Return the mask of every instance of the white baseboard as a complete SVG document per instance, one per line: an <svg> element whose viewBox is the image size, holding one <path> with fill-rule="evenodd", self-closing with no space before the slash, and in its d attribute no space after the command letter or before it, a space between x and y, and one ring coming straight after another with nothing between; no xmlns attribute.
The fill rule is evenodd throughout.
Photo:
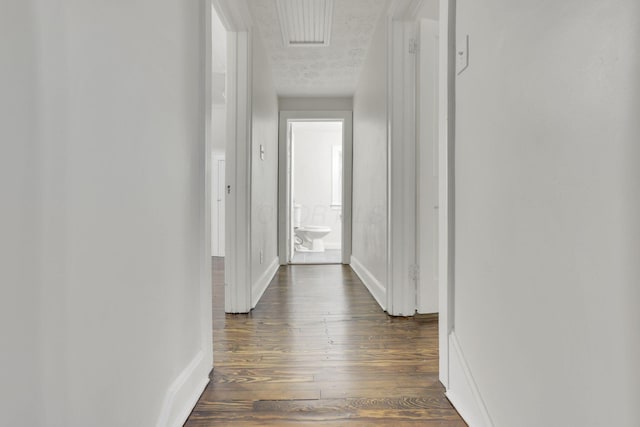
<svg viewBox="0 0 640 427"><path fill-rule="evenodd" d="M266 290L271 281L277 272L280 266L280 262L278 257L276 257L265 271L252 285L252 301L251 308L255 308L258 302Z"/></svg>
<svg viewBox="0 0 640 427"><path fill-rule="evenodd" d="M204 389L209 382L209 374L212 368L211 360L205 360L204 353L201 349L196 355L186 368L179 374L170 386L166 393L162 408L156 424L157 427L179 427L184 424L195 406Z"/></svg>
<svg viewBox="0 0 640 427"><path fill-rule="evenodd" d="M453 405L470 427L493 427L493 423L477 385L472 375L457 337L454 330L449 335L450 360L449 365L449 388L446 393L446 395Z"/></svg>
<svg viewBox="0 0 640 427"><path fill-rule="evenodd" d="M379 281L373 275L353 254L351 257L351 267L373 296L382 309L386 311L386 287Z"/></svg>

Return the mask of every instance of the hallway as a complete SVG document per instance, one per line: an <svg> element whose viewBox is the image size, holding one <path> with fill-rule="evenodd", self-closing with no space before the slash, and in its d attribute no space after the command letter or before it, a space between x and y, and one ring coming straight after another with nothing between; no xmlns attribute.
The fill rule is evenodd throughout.
<svg viewBox="0 0 640 427"><path fill-rule="evenodd" d="M438 380L438 330L436 317L392 318L382 311L354 273L347 266L290 266L281 268L256 308L248 315L225 315L223 307L223 268L221 258L214 258L214 370L212 379L185 425L189 427L219 425L381 425L466 426L444 395L444 389Z"/></svg>

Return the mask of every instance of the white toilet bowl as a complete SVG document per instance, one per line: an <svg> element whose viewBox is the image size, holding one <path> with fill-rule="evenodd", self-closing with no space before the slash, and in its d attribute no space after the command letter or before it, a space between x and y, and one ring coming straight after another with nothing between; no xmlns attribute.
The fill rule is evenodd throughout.
<svg viewBox="0 0 640 427"><path fill-rule="evenodd" d="M303 252L324 252L325 250L324 243L322 239L331 232L331 228L326 226L318 226L306 225L295 228L296 243L295 247L296 251Z"/></svg>

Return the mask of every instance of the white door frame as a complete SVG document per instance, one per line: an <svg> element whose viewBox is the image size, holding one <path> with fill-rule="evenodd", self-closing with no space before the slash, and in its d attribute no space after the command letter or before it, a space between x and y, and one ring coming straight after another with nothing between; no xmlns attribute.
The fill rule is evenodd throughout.
<svg viewBox="0 0 640 427"><path fill-rule="evenodd" d="M450 335L454 328L454 312L455 212L455 62L455 0L440 0L439 37L439 143L438 151L439 155L438 165L439 173L439 269L439 376L440 380L448 391L449 385Z"/></svg>
<svg viewBox="0 0 640 427"><path fill-rule="evenodd" d="M248 313L251 309L250 253L251 225L251 125L252 67L251 32L252 20L246 0L212 0L214 7L227 31L227 82L226 86L227 116L227 133L225 173L227 189L225 208L225 313Z"/></svg>
<svg viewBox="0 0 640 427"><path fill-rule="evenodd" d="M388 24L388 111L389 133L388 148L389 160L388 187L389 197L388 228L389 232L388 257L388 313L394 315L414 315L416 306L416 294L415 279L417 275L415 260L415 219L401 224L409 210L415 213L415 182L415 163L407 156L415 142L416 118L414 108L415 78L410 77L415 68L415 61L406 53L411 47L411 27L415 22L424 2L420 0L393 0L387 12ZM439 379L448 390L449 386L450 335L454 328L454 184L455 90L455 0L439 0L439 63L438 130L439 210L438 274L439 324ZM402 239L408 236L409 244L402 245ZM413 167L413 182L409 172ZM414 240L410 239L413 232Z"/></svg>
<svg viewBox="0 0 640 427"><path fill-rule="evenodd" d="M213 367L213 353L211 327L212 306L210 302L212 298L211 231L211 208L212 192L211 169L212 137L212 125L211 121L212 113L212 16L213 11L211 0L204 0L200 2L202 32L204 37L201 41L202 56L204 63L199 77L200 81L201 99L199 110L201 117L201 131L204 165L204 181L203 208L204 234L201 238L200 284L199 288L200 304L199 310L200 314L200 348L199 353L203 361ZM163 411L157 425L161 426L162 424L175 417Z"/></svg>
<svg viewBox="0 0 640 427"><path fill-rule="evenodd" d="M352 158L353 154L352 131L352 111L280 111L279 128L279 179L278 204L279 208L278 223L278 252L281 265L287 265L292 257L289 241L292 237L290 233L291 228L291 190L289 171L290 158L290 146L289 123L297 121L343 121L343 167L342 222L342 264L350 264L352 245Z"/></svg>
<svg viewBox="0 0 640 427"><path fill-rule="evenodd" d="M439 286L438 279L438 231L439 225L438 202L438 157L439 119L438 106L439 78L439 58L438 54L439 36L439 22L422 18L419 22L417 77L417 140L416 158L418 163L416 168L417 188L417 237L416 256L419 269L416 300L417 313L438 313L439 300L438 295Z"/></svg>
<svg viewBox="0 0 640 427"><path fill-rule="evenodd" d="M416 248L416 96L416 52L410 45L416 43L417 27L415 19L397 19L393 17L389 21L388 80L389 129L388 150L389 161L388 218L388 268L387 313L396 316L413 316L416 311L416 291L417 271Z"/></svg>

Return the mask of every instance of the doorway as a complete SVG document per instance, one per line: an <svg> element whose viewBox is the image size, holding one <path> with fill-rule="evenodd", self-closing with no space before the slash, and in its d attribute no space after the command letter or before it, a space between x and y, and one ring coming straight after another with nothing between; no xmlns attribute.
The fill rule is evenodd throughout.
<svg viewBox="0 0 640 427"><path fill-rule="evenodd" d="M289 178L290 186L292 220L288 232L290 236L289 264L339 264L343 261L341 256L342 242L342 208L343 140L342 121L295 121L290 123L291 174Z"/></svg>
<svg viewBox="0 0 640 427"><path fill-rule="evenodd" d="M346 111L320 112L280 111L280 133L279 212L279 253L281 264L349 264L351 253L351 230L352 142L352 112Z"/></svg>

